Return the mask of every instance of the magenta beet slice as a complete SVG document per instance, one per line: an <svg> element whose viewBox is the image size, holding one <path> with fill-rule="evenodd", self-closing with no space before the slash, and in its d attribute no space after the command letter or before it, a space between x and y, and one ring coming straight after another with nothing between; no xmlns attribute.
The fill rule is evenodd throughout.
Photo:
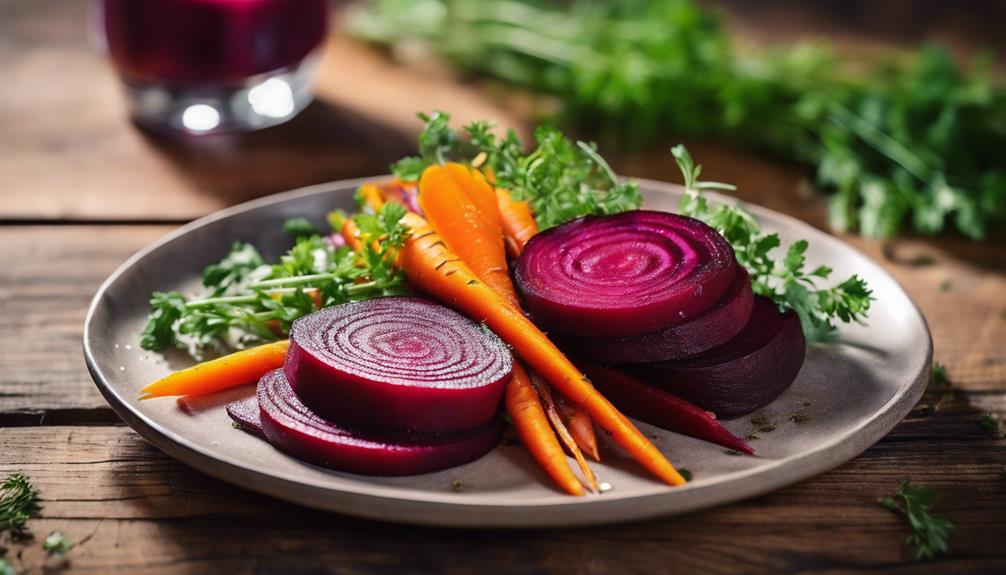
<svg viewBox="0 0 1006 575"><path fill-rule="evenodd" d="M230 418L244 430L254 435L265 438L260 416L260 410L257 396L252 396L231 403L226 406L226 410Z"/></svg>
<svg viewBox="0 0 1006 575"><path fill-rule="evenodd" d="M627 374L579 359L574 359L574 363L584 372L601 394L626 415L671 431L717 444L750 455L755 451L742 439L735 436L707 411L667 392L645 383Z"/></svg>
<svg viewBox="0 0 1006 575"><path fill-rule="evenodd" d="M646 364L641 364L638 369L641 379L689 401L724 418L742 415L768 404L792 384L804 363L806 343L798 316L793 312L780 313L777 306L767 298L756 296L750 319L746 327L738 336L721 346L687 359Z"/></svg>
<svg viewBox="0 0 1006 575"><path fill-rule="evenodd" d="M276 370L265 375L259 382L257 392L262 427L266 438L275 447L299 459L333 469L357 474L391 476L411 475L441 470L470 462L488 453L500 440L501 426L497 420L479 428L456 434L424 434L405 432L368 432L349 429L323 419L303 404L294 392L282 370Z"/></svg>
<svg viewBox="0 0 1006 575"><path fill-rule="evenodd" d="M655 331L636 336L614 337L566 337L562 343L580 357L589 357L596 361L612 364L655 362L690 357L724 344L739 334L747 324L751 314L754 298L748 273L743 268L739 268L732 285L716 305L694 319Z"/></svg>
<svg viewBox="0 0 1006 575"><path fill-rule="evenodd" d="M285 373L293 388L304 403L321 416L349 427L435 432L468 430L485 425L495 417L504 386L510 377L512 361L509 349L495 334L449 308L415 297L386 297L336 306L308 315L294 322L290 335L291 342L284 366Z"/></svg>
<svg viewBox="0 0 1006 575"><path fill-rule="evenodd" d="M580 218L538 234L526 246L515 267L515 279L529 313L541 327L558 334L592 337L632 336L654 331L695 318L717 303L731 286L738 267L731 246L718 232L698 220L669 213L639 210L603 217L591 216Z"/></svg>

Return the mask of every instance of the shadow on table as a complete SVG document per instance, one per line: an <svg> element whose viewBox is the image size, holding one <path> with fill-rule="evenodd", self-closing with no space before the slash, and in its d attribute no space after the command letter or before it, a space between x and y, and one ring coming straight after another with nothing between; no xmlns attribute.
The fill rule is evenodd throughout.
<svg viewBox="0 0 1006 575"><path fill-rule="evenodd" d="M414 151L414 137L402 133L377 120L325 101L316 100L299 115L285 124L255 132L194 137L178 137L138 127L148 143L184 177L192 181L194 189L230 205L269 194L332 180L387 173L389 164Z"/></svg>

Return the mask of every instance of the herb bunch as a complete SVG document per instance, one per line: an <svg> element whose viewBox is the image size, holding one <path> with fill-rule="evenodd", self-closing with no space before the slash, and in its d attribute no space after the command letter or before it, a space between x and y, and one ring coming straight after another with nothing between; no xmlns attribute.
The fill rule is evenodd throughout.
<svg viewBox="0 0 1006 575"><path fill-rule="evenodd" d="M491 169L497 185L508 190L515 199L529 201L539 228L543 230L584 215L607 215L638 208L643 202L635 182L619 180L592 143L574 142L553 126L541 126L535 132L535 149L528 154L514 131L510 130L502 137L497 137L490 122L476 121L464 126L459 133L450 126L450 115L443 112L419 113L425 125L419 136L419 156L406 158L392 165L393 174L404 180L418 180L425 166L450 160L469 162L478 167Z"/></svg>
<svg viewBox="0 0 1006 575"><path fill-rule="evenodd" d="M912 534L906 539L906 543L915 548L917 559L933 559L936 555L947 553L949 549L949 538L955 526L949 520L932 515L930 509L937 499L936 492L930 487L902 481L893 497L887 496L877 499L880 505L905 516L912 530Z"/></svg>
<svg viewBox="0 0 1006 575"><path fill-rule="evenodd" d="M871 291L864 280L855 275L830 288L817 287L818 281L828 279L833 270L825 264L807 271L805 254L809 245L806 240L799 240L789 245L781 259L773 253L782 244L777 233L763 234L755 217L738 205L723 203L711 206L701 192L708 189L735 190L733 185L699 180L701 165L696 164L684 146L678 144L671 151L684 177L686 192L681 201L679 212L703 221L721 233L733 247L738 262L748 270L755 293L771 299L782 309L791 309L799 315L804 332L808 339L815 341L831 339L836 329L835 319L843 322L860 321L867 314L872 300Z"/></svg>
<svg viewBox="0 0 1006 575"><path fill-rule="evenodd" d="M15 473L6 477L0 485L0 535L9 532L15 537L19 537L25 534L25 525L30 516L38 511L38 490L34 488L26 474Z"/></svg>
<svg viewBox="0 0 1006 575"><path fill-rule="evenodd" d="M141 346L149 351L173 347L186 348L194 356L209 348L243 347L277 339L288 332L293 321L320 308L374 297L407 293L404 277L393 265L397 253L407 237L408 230L400 221L405 212L403 207L388 202L378 213L364 212L354 218L364 249L358 253L343 245L337 235L345 216L340 213L329 214L335 232L330 236L322 236L309 221L300 218L288 221L283 227L296 243L275 263L268 264L252 244L236 242L222 260L205 268L202 277L204 292L193 298L178 292L155 292L150 299L151 311L141 337Z"/></svg>
<svg viewBox="0 0 1006 575"><path fill-rule="evenodd" d="M866 235L887 236L909 229L926 235L954 229L972 238L982 238L990 227L1006 218L1006 168L1000 154L1006 146L1006 90L991 77L989 58L979 58L971 68L959 67L945 50L933 47L911 54L893 53L858 62L837 57L824 43L800 44L749 56L734 48L715 15L690 0L578 0L560 4L538 0L372 0L351 15L350 30L360 38L385 45L423 46L465 70L498 78L511 84L558 97L561 122L598 134L603 141L633 147L673 135L714 136L811 165L821 188L833 191L829 212L832 225L839 230L857 230Z"/></svg>

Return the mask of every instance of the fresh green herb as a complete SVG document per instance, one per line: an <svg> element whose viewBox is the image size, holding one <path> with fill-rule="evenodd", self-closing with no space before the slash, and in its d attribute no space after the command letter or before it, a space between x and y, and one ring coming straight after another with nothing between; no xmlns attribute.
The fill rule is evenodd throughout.
<svg viewBox="0 0 1006 575"><path fill-rule="evenodd" d="M55 555L64 555L76 545L66 535L59 531L54 531L47 536L43 542L42 547L50 556Z"/></svg>
<svg viewBox="0 0 1006 575"><path fill-rule="evenodd" d="M830 288L818 288L816 282L828 279L832 271L830 267L821 265L811 270L805 269L808 241L799 240L790 245L781 259L773 255L774 250L781 247L781 240L777 233L763 234L755 217L738 205L727 203L710 206L702 192L709 189L734 190L732 185L699 180L701 165L696 164L684 146L678 144L670 150L684 176L686 192L681 201L680 212L703 221L719 231L732 245L737 259L749 272L755 293L770 298L783 310L793 310L799 315L805 335L812 341L831 339L836 329L835 319L844 322L861 321L868 311L873 297L864 280L855 275Z"/></svg>
<svg viewBox="0 0 1006 575"><path fill-rule="evenodd" d="M684 478L686 482L692 481L693 475L689 469L683 468L678 469L680 475Z"/></svg>
<svg viewBox="0 0 1006 575"><path fill-rule="evenodd" d="M377 213L361 213L355 219L364 248L360 253L330 243L316 233L296 236L295 245L274 264L269 265L250 244L236 243L221 261L206 268L203 274L205 293L191 299L177 292L153 293L151 300L151 312L141 337L141 347L150 350L160 350L170 347L186 348L195 356L207 348L243 347L273 340L288 331L293 321L322 307L380 296L405 294L408 290L401 272L394 267L395 259L409 232L400 220L406 211L400 206L389 202ZM345 215L330 214L329 221L342 227Z"/></svg>
<svg viewBox="0 0 1006 575"><path fill-rule="evenodd" d="M719 137L812 165L819 186L833 191L828 215L834 228L884 236L909 228L926 235L952 229L977 239L1006 216L1006 170L1000 154L1006 146L1006 89L991 75L992 60L980 55L969 69L957 65L947 51L933 46L916 53L872 54L868 62L839 58L824 42L805 43L752 54L734 47L715 14L692 0L645 0L551 2L544 0L371 0L350 15L349 29L364 40L391 45L423 46L463 69L499 78L507 83L554 96L562 123L599 134L603 141L631 147L673 136ZM451 147L448 131L432 131L422 156ZM410 158L398 171L417 174L423 163Z"/></svg>
<svg viewBox="0 0 1006 575"><path fill-rule="evenodd" d="M535 131L536 149L525 155L521 142L512 130L500 139L492 131L494 125L485 121L476 121L464 127L459 134L449 127L450 116L442 112L418 115L427 123L420 135L420 156L392 166L393 172L402 179L415 179L427 165L449 161L470 161L477 158L484 165L492 168L498 185L506 189L517 199L529 201L540 229L547 229L580 216L611 214L638 208L643 200L634 181L620 181L598 152L594 144L572 141L554 127L542 126Z"/></svg>
<svg viewBox="0 0 1006 575"><path fill-rule="evenodd" d="M297 217L286 220L283 224L283 232L294 238L305 237L309 237L319 233L316 227L311 221L304 217Z"/></svg>
<svg viewBox="0 0 1006 575"><path fill-rule="evenodd" d="M452 483L452 491L459 492L463 490L463 485L461 481L459 480L454 480Z"/></svg>
<svg viewBox="0 0 1006 575"><path fill-rule="evenodd" d="M736 450L730 449L725 449L727 450L723 450L723 453L730 456L741 456L744 454L741 452Z"/></svg>
<svg viewBox="0 0 1006 575"><path fill-rule="evenodd" d="M25 535L25 524L28 518L38 510L38 492L25 474L16 473L7 476L0 485L0 534L10 532L13 537L18 538Z"/></svg>
<svg viewBox="0 0 1006 575"><path fill-rule="evenodd" d="M1006 438L1006 427L1001 419L996 415L987 413L981 415L978 421L979 426L992 438L997 440Z"/></svg>
<svg viewBox="0 0 1006 575"><path fill-rule="evenodd" d="M949 552L948 540L954 528L949 520L931 515L930 509L937 499L936 492L932 488L907 481L902 481L893 497L888 496L879 498L877 502L885 507L906 517L913 532L906 540L906 544L913 546L916 551L916 559L932 559L937 555Z"/></svg>

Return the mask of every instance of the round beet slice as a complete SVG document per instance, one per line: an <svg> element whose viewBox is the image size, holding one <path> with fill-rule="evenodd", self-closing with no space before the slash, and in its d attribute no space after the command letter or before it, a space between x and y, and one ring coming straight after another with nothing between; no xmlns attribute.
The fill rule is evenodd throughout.
<svg viewBox="0 0 1006 575"><path fill-rule="evenodd" d="M395 476L420 474L457 466L477 459L489 452L499 441L502 427L497 420L479 428L456 434L435 435L403 432L368 432L349 429L323 419L303 404L294 392L282 370L276 370L265 375L258 384L257 395L260 411L261 428L268 441L277 448L307 462L346 472L370 475Z"/></svg>
<svg viewBox="0 0 1006 575"><path fill-rule="evenodd" d="M512 367L511 354L505 344L492 332L449 308L415 297L386 297L334 306L306 316L294 322L290 335L291 342L284 366L286 376L302 401L322 417L351 427L429 432L462 431L482 426L493 420Z"/></svg>
<svg viewBox="0 0 1006 575"><path fill-rule="evenodd" d="M539 234L530 240L515 266L515 279L529 313L541 327L558 334L591 337L610 337L640 335L693 319L715 305L731 286L738 267L731 246L717 231L696 219L663 212L638 210L604 217L592 216L577 219Z"/></svg>
<svg viewBox="0 0 1006 575"><path fill-rule="evenodd" d="M724 344L739 334L749 322L754 300L750 279L746 270L739 268L732 285L716 305L694 319L655 331L636 336L614 337L567 337L562 342L581 357L589 357L598 362L613 364L656 362L690 357Z"/></svg>
<svg viewBox="0 0 1006 575"><path fill-rule="evenodd" d="M687 359L639 365L637 374L645 381L691 402L724 418L740 416L766 405L788 388L795 379L804 361L806 345L799 318L795 312L780 313L777 306L767 298L756 296L750 319L744 330L736 337L723 345Z"/></svg>

